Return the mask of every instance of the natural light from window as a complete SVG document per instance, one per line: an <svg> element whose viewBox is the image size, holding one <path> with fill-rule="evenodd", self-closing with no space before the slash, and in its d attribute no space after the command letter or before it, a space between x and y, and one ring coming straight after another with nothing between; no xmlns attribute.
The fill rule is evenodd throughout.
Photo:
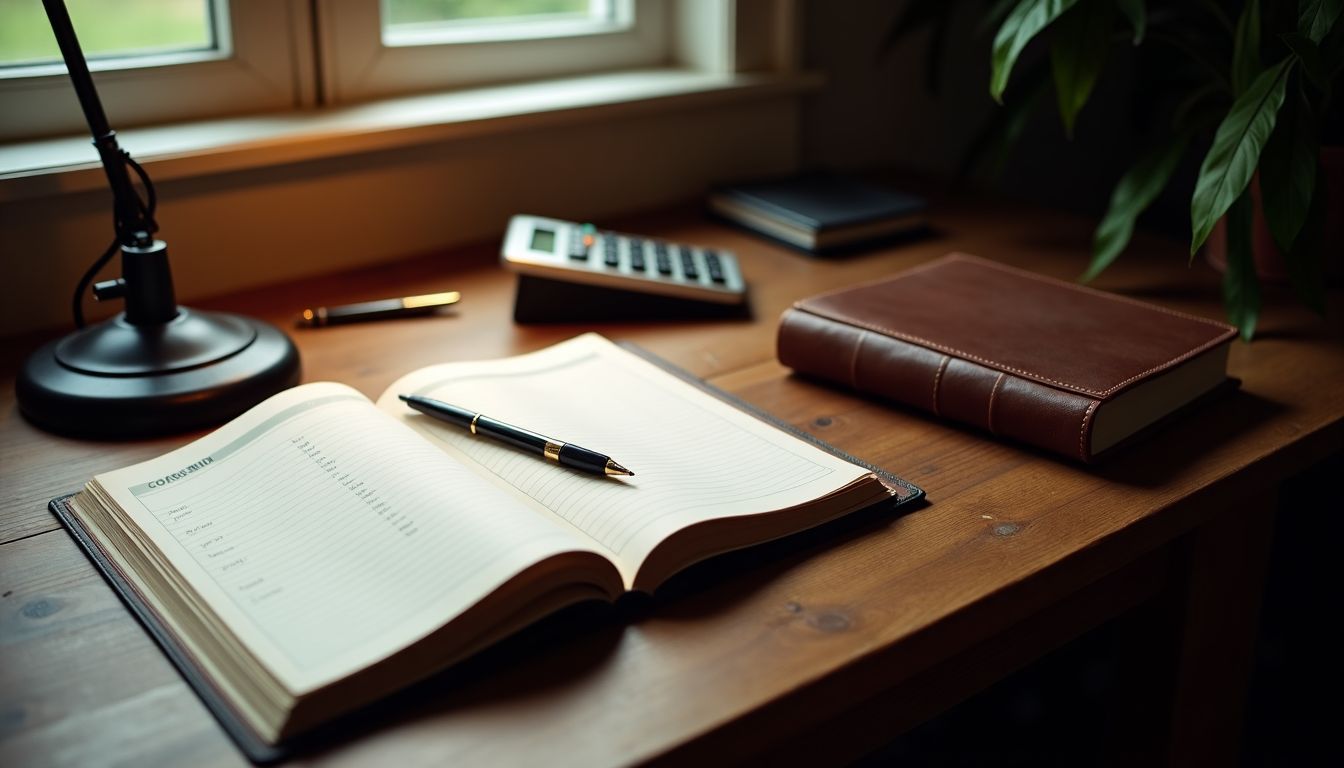
<svg viewBox="0 0 1344 768"><path fill-rule="evenodd" d="M383 37L388 45L410 45L570 35L617 23L617 0L383 0Z"/></svg>
<svg viewBox="0 0 1344 768"><path fill-rule="evenodd" d="M207 51L216 48L212 0L65 0L82 48L88 58L112 58L191 51ZM7 68L58 63L61 57L41 0L0 0L0 67Z"/></svg>

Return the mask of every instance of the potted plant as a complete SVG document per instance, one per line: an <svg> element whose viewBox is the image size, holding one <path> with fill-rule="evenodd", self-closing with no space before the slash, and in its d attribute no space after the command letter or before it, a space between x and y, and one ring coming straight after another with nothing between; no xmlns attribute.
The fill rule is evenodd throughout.
<svg viewBox="0 0 1344 768"><path fill-rule="evenodd" d="M1069 137L1116 43L1138 46L1138 84L1143 90L1145 108L1159 114L1161 129L1115 186L1108 207L1095 232L1091 262L1080 279L1088 282L1113 262L1129 242L1136 219L1171 182L1182 157L1195 151L1204 155L1191 195L1191 259L1217 227L1225 252L1223 299L1228 317L1247 341L1253 336L1262 298L1253 255L1253 220L1259 221L1285 262L1284 272L1303 302L1318 312L1324 312L1325 288L1321 233L1326 225L1326 178L1321 166L1323 140L1339 141L1339 111L1332 92L1344 65L1344 0L1291 0L1262 3L1256 0L997 0L986 9L987 29L994 29L989 86L991 97L1008 107L996 116L994 131L1006 145L1021 128L1025 112L1053 85L1058 112ZM920 27L933 26L935 57L957 2L914 0L906 5L888 35L891 43ZM1049 59L1023 73L1014 73L1022 52L1039 39L1049 46ZM1015 82L1014 100L1004 100L1009 81Z"/></svg>

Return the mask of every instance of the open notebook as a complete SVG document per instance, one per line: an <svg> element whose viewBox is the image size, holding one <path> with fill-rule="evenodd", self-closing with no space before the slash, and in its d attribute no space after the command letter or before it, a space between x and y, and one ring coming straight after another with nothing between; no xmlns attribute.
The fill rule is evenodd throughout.
<svg viewBox="0 0 1344 768"><path fill-rule="evenodd" d="M82 492L52 504L254 760L266 758L266 750L414 682L565 605L592 599L612 600L627 590L653 591L669 575L711 555L798 531L872 505L913 500L919 489L821 448L760 419L632 352L591 333L534 353L501 360L444 364L408 373L373 403L355 390L336 383L307 384L278 394L207 436L159 458L96 476ZM637 476L603 479L575 472L414 412L397 398L402 392L432 396L619 457Z"/></svg>

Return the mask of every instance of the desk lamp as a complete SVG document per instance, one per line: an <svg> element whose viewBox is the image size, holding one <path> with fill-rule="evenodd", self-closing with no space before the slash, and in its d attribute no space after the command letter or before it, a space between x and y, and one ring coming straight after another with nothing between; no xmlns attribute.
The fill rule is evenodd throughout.
<svg viewBox="0 0 1344 768"><path fill-rule="evenodd" d="M75 332L38 349L25 363L15 384L19 410L35 425L54 432L87 437L128 438L185 431L227 420L269 395L298 383L300 365L296 347L284 333L268 323L234 314L197 311L176 305L165 242L154 238L156 196L146 172L120 148L105 115L63 0L42 0L113 193L116 240L82 278L74 295ZM122 277L93 285L97 300L124 298L124 311L104 322L85 328L81 302L91 280L118 249L122 254ZM147 194L142 200L132 183L126 166L135 169Z"/></svg>

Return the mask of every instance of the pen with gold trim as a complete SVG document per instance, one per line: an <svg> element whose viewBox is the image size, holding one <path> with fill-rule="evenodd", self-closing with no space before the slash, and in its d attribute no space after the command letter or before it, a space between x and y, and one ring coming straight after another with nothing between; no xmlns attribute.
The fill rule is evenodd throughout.
<svg viewBox="0 0 1344 768"><path fill-rule="evenodd" d="M399 397L413 409L437 419L468 429L473 434L494 438L529 452L536 453L563 466L598 475L634 475L634 473L605 455L513 426L476 412L424 396L403 394Z"/></svg>
<svg viewBox="0 0 1344 768"><path fill-rule="evenodd" d="M315 327L370 320L430 314L439 308L457 303L460 299L460 292L450 291L424 295L371 301L332 307L318 307L303 310L298 323L306 326Z"/></svg>

